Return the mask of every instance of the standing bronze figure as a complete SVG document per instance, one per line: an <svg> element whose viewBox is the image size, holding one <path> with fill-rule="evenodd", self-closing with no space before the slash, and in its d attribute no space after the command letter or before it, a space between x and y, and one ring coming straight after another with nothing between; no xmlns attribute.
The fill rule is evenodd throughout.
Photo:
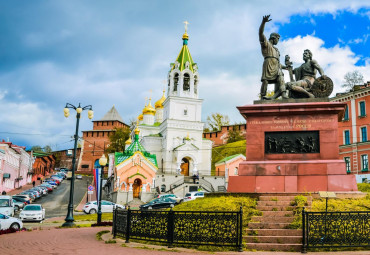
<svg viewBox="0 0 370 255"><path fill-rule="evenodd" d="M263 33L264 33L265 22L266 23L272 20L269 19L270 15L265 15L267 16L263 16L262 22L259 29L259 38L261 45L261 49L264 60L263 64L261 82L262 80L261 91L261 99L275 99L281 96L284 98L288 98L287 93L284 82L284 76L282 71L282 67L283 67L280 63L280 53L278 49L274 46L279 42L280 36L278 33L271 33L268 41ZM266 97L267 90L268 84L275 84L275 94L270 98Z"/></svg>

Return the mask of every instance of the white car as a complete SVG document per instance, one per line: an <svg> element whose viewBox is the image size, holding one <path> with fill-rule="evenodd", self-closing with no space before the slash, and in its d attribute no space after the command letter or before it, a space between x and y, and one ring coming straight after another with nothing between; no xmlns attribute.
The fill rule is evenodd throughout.
<svg viewBox="0 0 370 255"><path fill-rule="evenodd" d="M184 201L183 200L183 199L179 197L174 194L161 194L156 197L158 198L169 198L176 201L177 203L178 204L179 204Z"/></svg>
<svg viewBox="0 0 370 255"><path fill-rule="evenodd" d="M115 207L119 207L120 208L125 209L125 206L119 205L121 204L116 204L112 202L103 200L101 202L101 210L103 213L108 212L113 212L113 210ZM84 207L83 210L86 214L92 214L97 213L98 209L97 201L89 201L91 202L87 202Z"/></svg>
<svg viewBox="0 0 370 255"><path fill-rule="evenodd" d="M25 221L38 221L40 222L45 219L45 209L39 204L29 204L24 207L19 216L20 220Z"/></svg>
<svg viewBox="0 0 370 255"><path fill-rule="evenodd" d="M204 197L204 193L206 192L203 191L198 191L194 192L189 192L185 194L184 198L184 202L191 201L191 200L195 200L197 198L202 198Z"/></svg>
<svg viewBox="0 0 370 255"><path fill-rule="evenodd" d="M15 211L13 202L12 197L13 196L3 195L1 196L0 197L0 213L1 213L8 216L14 216L14 211Z"/></svg>
<svg viewBox="0 0 370 255"><path fill-rule="evenodd" d="M22 227L23 229L23 225L22 221L16 218L12 217L2 214L0 214L0 230L15 229L13 230L19 231Z"/></svg>

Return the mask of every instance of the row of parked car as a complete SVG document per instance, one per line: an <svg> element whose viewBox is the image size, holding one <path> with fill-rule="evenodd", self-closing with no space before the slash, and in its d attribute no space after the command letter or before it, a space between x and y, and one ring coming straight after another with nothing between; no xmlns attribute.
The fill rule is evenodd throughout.
<svg viewBox="0 0 370 255"><path fill-rule="evenodd" d="M40 222L45 219L45 210L41 204L34 204L35 201L40 198L47 195L57 188L60 184L66 177L66 172L61 171L49 177L44 179L40 185L32 187L31 189L25 190L18 194L11 196L6 195L0 196L0 230L10 229L18 230L23 227L23 221L38 221ZM14 216L17 211L19 211L19 218L15 218Z"/></svg>
<svg viewBox="0 0 370 255"><path fill-rule="evenodd" d="M174 194L161 194L157 196L158 197L154 199L147 203L140 206L140 209L143 210L159 209L166 208L173 208L174 206L183 202L194 200L194 199L204 197L204 191L197 191L195 192L189 192L185 194L184 198L180 198Z"/></svg>

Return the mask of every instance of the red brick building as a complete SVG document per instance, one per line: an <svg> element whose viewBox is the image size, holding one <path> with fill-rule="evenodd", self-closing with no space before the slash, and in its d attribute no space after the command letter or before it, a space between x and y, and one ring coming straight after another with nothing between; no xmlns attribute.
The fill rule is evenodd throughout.
<svg viewBox="0 0 370 255"><path fill-rule="evenodd" d="M339 93L330 101L339 102L344 102L348 104L343 118L338 127L340 155L346 163L347 174L355 174L357 182L363 182L365 179L370 180L370 176L368 159L370 154L369 126L370 124L370 81L362 85L355 86L353 91L345 93Z"/></svg>
<svg viewBox="0 0 370 255"><path fill-rule="evenodd" d="M34 182L34 180L42 178L47 175L51 173L54 171L55 165L55 157L52 153L38 152L33 152L32 154L35 159L35 160L32 167L33 171L32 181L33 180Z"/></svg>
<svg viewBox="0 0 370 255"><path fill-rule="evenodd" d="M240 124L236 125L230 125L222 126L220 131L208 132L203 133L203 138L213 141L213 145L214 147L222 145L227 143L228 138L228 134L229 130L231 130L235 129L239 131L240 131L241 135L244 136L245 136L246 131L246 124Z"/></svg>
<svg viewBox="0 0 370 255"><path fill-rule="evenodd" d="M129 128L129 126L123 122L122 118L119 114L114 106L105 114L105 115L102 119L93 121L93 129L86 131L82 131L83 135L83 141L82 143L80 159L78 163L77 171L88 172L90 173L94 169L94 165L98 164L98 160L109 146L110 144L109 136L114 132L116 128Z"/></svg>
<svg viewBox="0 0 370 255"><path fill-rule="evenodd" d="M73 150L74 149L68 149L66 150L54 151L53 154L55 157L55 168L61 168L72 169ZM78 166L80 158L81 148L77 148L76 153L76 163Z"/></svg>

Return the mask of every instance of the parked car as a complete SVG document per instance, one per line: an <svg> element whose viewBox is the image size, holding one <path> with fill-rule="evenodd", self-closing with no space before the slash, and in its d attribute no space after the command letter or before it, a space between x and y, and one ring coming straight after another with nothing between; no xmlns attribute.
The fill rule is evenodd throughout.
<svg viewBox="0 0 370 255"><path fill-rule="evenodd" d="M113 210L115 207L119 207L120 208L125 209L125 206L119 205L121 204L116 204L112 202L103 200L101 202L101 211L104 212L113 212ZM83 210L86 214L92 214L97 213L98 209L97 201L89 201L91 202L87 202L84 207Z"/></svg>
<svg viewBox="0 0 370 255"><path fill-rule="evenodd" d="M64 178L62 176L55 174L57 175L53 175L49 178L57 180L61 183L62 182Z"/></svg>
<svg viewBox="0 0 370 255"><path fill-rule="evenodd" d="M176 201L177 203L178 204L184 201L183 200L183 199L179 197L174 194L161 194L156 197L158 198L171 198L171 199Z"/></svg>
<svg viewBox="0 0 370 255"><path fill-rule="evenodd" d="M76 175L76 179L82 179L82 175Z"/></svg>
<svg viewBox="0 0 370 255"><path fill-rule="evenodd" d="M2 214L0 214L0 228L1 230L12 229L19 231L22 227L23 229L23 225L22 221L17 218L12 217Z"/></svg>
<svg viewBox="0 0 370 255"><path fill-rule="evenodd" d="M12 200L14 205L14 209L15 211L19 211L19 210L24 208L25 205L27 205L27 202L17 201L17 200L13 198L13 200Z"/></svg>
<svg viewBox="0 0 370 255"><path fill-rule="evenodd" d="M185 194L184 198L184 202L191 201L191 200L195 200L197 198L202 198L204 197L204 193L206 192L203 191L197 191L193 192L190 192Z"/></svg>
<svg viewBox="0 0 370 255"><path fill-rule="evenodd" d="M57 184L56 182L49 180L51 181L43 181L42 185L43 184L45 183L50 185L54 188L52 189L56 189L58 185Z"/></svg>
<svg viewBox="0 0 370 255"><path fill-rule="evenodd" d="M30 197L32 202L34 202L36 198L36 195L30 192L24 191L19 194L17 195L24 195Z"/></svg>
<svg viewBox="0 0 370 255"><path fill-rule="evenodd" d="M31 205L26 205L19 215L19 218L23 221L38 221L40 222L45 219L45 209L39 204L29 204Z"/></svg>
<svg viewBox="0 0 370 255"><path fill-rule="evenodd" d="M15 196L14 194L13 199L15 199L18 201L22 201L24 200L28 203L26 204L30 204L32 202L32 198L28 195L22 194L24 195L18 194L16 195Z"/></svg>
<svg viewBox="0 0 370 255"><path fill-rule="evenodd" d="M48 190L48 194L49 193L53 191L53 187L51 185L47 183L41 183L43 184L39 185L40 187L44 187Z"/></svg>
<svg viewBox="0 0 370 255"><path fill-rule="evenodd" d="M0 196L0 213L9 216L14 216L14 205L12 199L12 197L7 195L2 195L4 196Z"/></svg>
<svg viewBox="0 0 370 255"><path fill-rule="evenodd" d="M173 208L177 202L177 201L170 198L157 198L147 203L140 206L140 210L149 210L154 209L169 208L169 207Z"/></svg>

